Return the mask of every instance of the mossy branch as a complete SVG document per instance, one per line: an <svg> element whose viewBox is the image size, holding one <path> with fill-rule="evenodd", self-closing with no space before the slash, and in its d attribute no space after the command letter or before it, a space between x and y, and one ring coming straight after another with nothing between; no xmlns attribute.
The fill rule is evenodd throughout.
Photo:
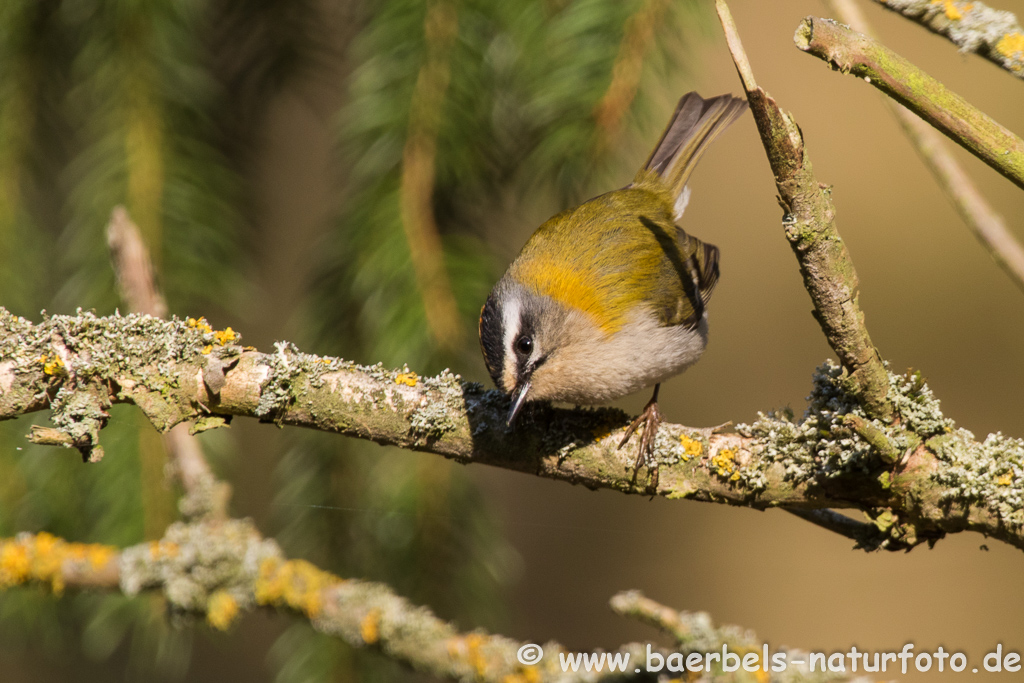
<svg viewBox="0 0 1024 683"><path fill-rule="evenodd" d="M228 520L171 524L163 538L121 550L102 544L71 543L46 533L21 535L0 540L0 589L33 584L60 594L69 589L109 590L133 596L143 591L160 593L176 615L201 617L219 631L230 628L244 611L260 608L283 610L309 620L314 629L340 639L352 647L371 649L416 671L441 679L487 683L593 682L623 677L616 671L563 670L560 656L570 651L553 641L543 645L543 658L528 666L516 657L526 643L480 631L465 632L396 594L385 584L340 578L302 560L287 560L274 540L263 538L249 520ZM621 614L672 625L679 653L721 652L723 645L739 655L763 652L753 635L735 627L714 627L706 614L679 613L632 592L614 596L611 606ZM749 678L779 683L848 680L828 673L813 674L795 663L783 671ZM630 643L617 650L629 654L631 680L659 680L655 671L634 676L632 668L644 666L649 645ZM722 672L720 665L703 676L702 681L737 681L736 674ZM651 648L665 658L670 653L658 648Z"/></svg>
<svg viewBox="0 0 1024 683"><path fill-rule="evenodd" d="M180 423L221 424L232 416L253 417L265 422L306 427L437 454L459 462L486 464L587 486L650 496L649 486L633 477L631 454L616 448L630 417L615 409L570 410L541 405L530 407L513 433L506 427L507 397L446 372L434 378L307 354L282 341L271 355L240 346L237 332L212 330L203 320L162 320L146 316L53 316L35 324L0 309L0 420L49 408L55 428L67 434L75 445L96 436L102 424L92 412L96 404L130 403L139 406L158 430L166 431ZM867 548L906 548L957 531L974 530L1024 549L1024 442L996 434L981 442L943 416L935 399L919 377L885 374L897 424L870 418L849 388L843 369L828 363L817 371L808 409L802 421L770 413L730 434L666 423L659 431L654 454L659 472L656 495L765 509L775 507L798 509L852 508L865 510L882 532ZM852 429L849 415L872 426ZM891 464L892 448L901 456ZM61 353L60 365L50 359Z"/></svg>
<svg viewBox="0 0 1024 683"><path fill-rule="evenodd" d="M1019 78L1024 78L1024 30L1018 20L1011 12L995 9L975 0L875 0L875 2L916 22L934 33L944 36L960 48L961 52L974 52L1000 66Z"/></svg>
<svg viewBox="0 0 1024 683"><path fill-rule="evenodd" d="M1024 189L1024 141L924 72L897 54L866 36L851 30L830 19L806 17L797 30L793 39L798 48L825 61L833 68L863 79L914 112L952 140L966 149L1019 187Z"/></svg>
<svg viewBox="0 0 1024 683"><path fill-rule="evenodd" d="M851 259L835 225L835 210L831 200L831 188L819 183L814 175L799 127L791 116L783 111L767 93L757 85L727 5L723 0L715 1L731 52L742 82L774 175L784 216L782 221L786 236L797 258L805 286L815 306L815 315L829 343L849 373L851 389L858 394L870 417L886 420L892 417L892 404L888 397L888 382L881 357L871 341L858 300L858 278Z"/></svg>

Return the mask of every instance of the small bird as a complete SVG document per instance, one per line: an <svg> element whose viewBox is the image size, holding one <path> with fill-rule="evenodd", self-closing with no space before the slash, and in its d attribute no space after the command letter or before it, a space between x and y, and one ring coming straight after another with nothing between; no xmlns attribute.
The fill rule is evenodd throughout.
<svg viewBox="0 0 1024 683"><path fill-rule="evenodd" d="M629 426L619 448L643 425L643 433L634 469L634 478L652 447L660 419L657 402L660 383L696 363L706 347L708 332L706 306L719 277L719 249L688 234L677 225L689 200L688 179L707 146L747 108L746 101L727 94L705 100L693 91L681 97L673 117L652 154L627 187L606 193L554 216L536 230L490 294L480 314L479 335L486 367L497 387L510 395L509 426L526 402L543 400L582 404L604 403L654 384L654 394L639 417Z"/></svg>

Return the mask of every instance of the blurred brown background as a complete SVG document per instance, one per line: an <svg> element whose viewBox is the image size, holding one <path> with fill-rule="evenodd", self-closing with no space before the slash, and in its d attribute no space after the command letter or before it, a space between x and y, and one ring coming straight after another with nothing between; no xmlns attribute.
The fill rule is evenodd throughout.
<svg viewBox="0 0 1024 683"><path fill-rule="evenodd" d="M967 653L973 666L998 643L1018 652L1024 649L1024 560L1019 551L970 533L904 555L853 551L850 542L778 511L763 512L594 491L493 469L470 467L470 474L494 505L512 550L504 558L508 603L507 636L542 643L552 639L582 651L656 637L655 631L614 616L606 605L612 593L634 588L675 609L708 611L717 624L738 624L772 644L826 651L894 651L913 641L918 652L942 647ZM734 1L730 4L759 84L799 121L819 180L832 185L839 223L861 278L861 303L872 338L894 370L921 369L951 418L980 436L996 430L1024 437L1024 298L962 224L871 87L795 49L791 36L804 15L826 15L822 4L811 0ZM711 344L701 363L663 387L661 406L667 420L697 426L753 420L758 412L788 406L801 414L813 369L832 354L810 313L811 306L782 230L772 177L751 118L747 115L717 142L696 173L683 227L722 249L722 276L711 306ZM274 95L250 162L258 200L250 307L231 320L249 343L266 350L274 340L291 338L310 265L335 212L347 172L333 161L331 119L343 95L313 77ZM880 39L1005 125L1024 133L1024 84L977 57L960 55L950 43L872 5L864 8ZM289 617L251 613L231 635L198 639L191 674L207 680L270 680L263 654ZM232 467L236 483L235 511L266 524L271 487L268 476L281 454L283 436L273 427L240 420L233 428L242 455ZM636 166L643 160L678 95L693 89L706 96L741 90L719 30L710 30L687 47L698 75L666 84L658 121L635 146ZM490 235L505 265L535 227L560 207L542 196L530 215L506 215L495 205ZM1001 176L957 150L983 192L1023 240L1024 194ZM48 674L19 657L8 680L48 680ZM641 409L647 394L622 402L629 411ZM339 12L335 29L342 43L348 18ZM323 510L325 524L352 512ZM998 6L1021 13L1024 3L1002 0ZM327 60L322 68L342 74L345 65ZM900 677L890 672L885 677L932 681L934 674ZM411 467L432 456L403 454ZM256 654L248 658L225 657L238 651ZM616 182L627 183L633 171L624 171ZM479 365L474 380L487 380Z"/></svg>

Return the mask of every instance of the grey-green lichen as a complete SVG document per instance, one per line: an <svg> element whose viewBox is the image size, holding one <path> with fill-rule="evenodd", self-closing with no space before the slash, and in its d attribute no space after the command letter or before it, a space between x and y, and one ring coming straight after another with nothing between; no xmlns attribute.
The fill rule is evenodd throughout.
<svg viewBox="0 0 1024 683"><path fill-rule="evenodd" d="M838 364L828 361L815 370L812 393L808 396L808 407L801 421L794 422L790 413L784 411L761 413L755 423L737 425L737 431L742 435L754 438L756 444L752 450L761 457L765 468L772 463L781 463L787 479L799 482L818 476L835 476L853 471L868 472L871 447L845 426L844 416L854 414L866 418L863 411L852 396L846 391L843 370Z"/></svg>
<svg viewBox="0 0 1024 683"><path fill-rule="evenodd" d="M98 316L91 312L79 309L75 316L61 315L47 316L44 311L42 322L35 324L0 309L0 360L14 360L17 373L39 369L43 357L52 358L74 353L74 366L66 369L76 381L85 381L93 377L138 376L145 372L150 388L159 390L163 381L174 381L173 364L185 361L194 361L204 348L216 342L215 334L207 325L205 331L177 318L165 320L141 314Z"/></svg>
<svg viewBox="0 0 1024 683"><path fill-rule="evenodd" d="M941 497L943 503L973 504L981 506L996 514L1004 525L1019 530L1024 524L1024 440L1004 436L1000 433L991 434L982 442L977 442L972 433L964 429L958 429L947 435L931 439L927 444L946 465L934 475L934 479L946 488Z"/></svg>
<svg viewBox="0 0 1024 683"><path fill-rule="evenodd" d="M416 437L430 440L439 438L454 430L457 425L452 417L450 409L442 403L431 401L415 409L409 417L410 431Z"/></svg>
<svg viewBox="0 0 1024 683"><path fill-rule="evenodd" d="M890 396L904 426L923 438L950 432L955 426L953 421L942 414L939 401L924 381L919 371L905 375L895 375L890 372Z"/></svg>
<svg viewBox="0 0 1024 683"><path fill-rule="evenodd" d="M260 399L255 412L262 420L275 419L286 412L294 403L301 388L295 384L300 380L311 388L318 389L323 387L332 373L345 372L361 372L382 380L385 374L381 365L369 366L362 366L347 360L302 352L293 343L285 341L274 342L275 353L262 355L260 364L269 371L261 386Z"/></svg>
<svg viewBox="0 0 1024 683"><path fill-rule="evenodd" d="M664 465L668 466L687 461L691 459L691 456L687 454L686 449L678 436L666 429L659 429L655 434L653 451L656 455L655 463L650 464Z"/></svg>
<svg viewBox="0 0 1024 683"><path fill-rule="evenodd" d="M929 477L944 490L939 497L941 503L983 507L996 515L1003 524L1017 528L1024 526L1024 441L996 433L979 443L969 431L956 428L954 422L942 414L939 402L918 373L899 375L889 372L890 395L899 423L892 425L871 421L901 456L924 443L942 463ZM868 420L853 397L846 392L842 368L830 360L816 370L808 407L801 421L795 423L789 415L779 413L761 414L756 422L737 426L738 433L756 439L751 451L764 456L764 468L771 463L781 463L788 479L799 482L817 477L826 479L847 473L866 474L878 469L882 462L867 442L849 428L845 416L852 415ZM886 488L892 477L884 471L882 485Z"/></svg>
<svg viewBox="0 0 1024 683"><path fill-rule="evenodd" d="M846 375L841 366L830 360L815 370L812 393L807 397L808 407L802 419L796 423L787 412L760 413L757 422L737 426L738 433L755 439L754 453L764 456L765 466L776 462L782 465L787 479L798 482L817 477L829 478L852 474L866 475L879 466L879 455L868 442L850 428L846 416L856 416L876 429L900 455L929 437L947 433L954 428L953 422L942 414L939 402L919 374L899 375L889 372L889 396L900 422L896 426L869 419L856 399L846 388Z"/></svg>
<svg viewBox="0 0 1024 683"><path fill-rule="evenodd" d="M79 309L75 315L44 316L38 325L0 309L0 364L8 377L42 371L47 378L53 421L56 427L68 435L69 441L89 454L106 419L107 391L116 390L118 399L134 401L143 409L158 428L168 428L181 418L179 414L164 414L168 409L162 400L148 400L150 396L166 397L180 385L180 366L184 363L203 365L205 354L239 338L231 329L216 333L204 320L161 319L140 314L100 316ZM33 400L46 400L46 393L36 396ZM5 410L16 410L17 406L12 404Z"/></svg>
<svg viewBox="0 0 1024 683"><path fill-rule="evenodd" d="M464 389L460 377L447 368L438 375L434 377L415 378L428 390L431 400L416 408L409 417L411 431L415 436L430 439L437 439L457 429L459 425L455 417L464 411ZM395 376L395 383L403 383L402 379L411 375L407 367Z"/></svg>
<svg viewBox="0 0 1024 683"><path fill-rule="evenodd" d="M262 561L271 558L284 559L274 540L263 539L249 520L227 520L216 522L174 523L169 527L163 539L129 548L122 552L120 566L121 588L127 596L134 596L146 588L162 587L171 607L180 612L206 613L211 594L223 592L235 599L241 609L255 605L253 589Z"/></svg>
<svg viewBox="0 0 1024 683"><path fill-rule="evenodd" d="M98 447L100 430L104 427L109 416L105 409L104 401L93 392L72 390L67 387L61 386L51 402L51 420L55 427L70 438L70 443L65 444L66 447L77 446L88 461L97 462L102 458L103 450Z"/></svg>
<svg viewBox="0 0 1024 683"><path fill-rule="evenodd" d="M275 353L262 356L261 365L267 367L269 372L261 387L260 397L255 413L262 420L272 419L285 413L295 400L293 384L295 380L312 369L308 361L295 345L286 341L274 342Z"/></svg>

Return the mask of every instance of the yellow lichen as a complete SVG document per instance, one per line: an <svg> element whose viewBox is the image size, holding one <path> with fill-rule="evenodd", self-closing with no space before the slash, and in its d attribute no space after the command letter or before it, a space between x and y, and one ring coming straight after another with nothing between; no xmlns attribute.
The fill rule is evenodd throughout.
<svg viewBox="0 0 1024 683"><path fill-rule="evenodd" d="M1013 472L1007 472L1002 475L996 479L996 484L1000 486L1012 486L1014 479Z"/></svg>
<svg viewBox="0 0 1024 683"><path fill-rule="evenodd" d="M180 549L176 543L168 541L151 541L149 545L150 555L153 560L158 560L164 557L176 557Z"/></svg>
<svg viewBox="0 0 1024 683"><path fill-rule="evenodd" d="M225 591L221 590L212 594L208 600L207 605L207 613L206 617L209 624L219 630L226 630L234 620L239 611L239 605L236 599Z"/></svg>
<svg viewBox="0 0 1024 683"><path fill-rule="evenodd" d="M213 346L211 345L207 345L202 349L201 353L204 355L209 355L212 351Z"/></svg>
<svg viewBox="0 0 1024 683"><path fill-rule="evenodd" d="M222 346L237 339L237 335L230 326L225 329L226 330L214 332L214 337L217 343Z"/></svg>
<svg viewBox="0 0 1024 683"><path fill-rule="evenodd" d="M454 659L462 659L468 662L479 678L483 679L486 673L487 663L480 648L487 641L484 635L472 633L465 636L456 637L447 643L447 648L449 656Z"/></svg>
<svg viewBox="0 0 1024 683"><path fill-rule="evenodd" d="M951 20L958 20L962 18L962 12L957 7L952 0L931 0L931 4L935 5L938 4L943 4L944 13L947 18ZM963 9L966 10L970 9L970 5L969 5Z"/></svg>
<svg viewBox="0 0 1024 683"><path fill-rule="evenodd" d="M449 656L453 659L464 660L471 666L479 678L484 679L487 667L487 662L481 650L486 641L486 636L476 633L472 633L467 635L455 637L447 642L447 649Z"/></svg>
<svg viewBox="0 0 1024 683"><path fill-rule="evenodd" d="M29 575L31 564L27 548L15 542L7 542L0 545L0 588L17 585L26 581Z"/></svg>
<svg viewBox="0 0 1024 683"><path fill-rule="evenodd" d="M403 384L410 387L416 386L418 377L416 373L412 371L398 374L395 379L396 384Z"/></svg>
<svg viewBox="0 0 1024 683"><path fill-rule="evenodd" d="M116 551L113 547L93 544L70 543L45 532L34 535L25 533L14 539L0 540L0 589L33 581L47 585L53 592L60 593L64 587L65 565L76 564L76 573L102 570L116 557Z"/></svg>
<svg viewBox="0 0 1024 683"><path fill-rule="evenodd" d="M41 532L34 537L34 544L31 549L33 557L32 570L34 577L42 581L48 581L53 591L58 593L63 590L63 578L61 568L62 563L71 554L65 542L46 532Z"/></svg>
<svg viewBox="0 0 1024 683"><path fill-rule="evenodd" d="M1012 59L1019 59L1024 58L1024 34L1017 32L1013 32L1004 35L998 42L995 49L1001 54Z"/></svg>
<svg viewBox="0 0 1024 683"><path fill-rule="evenodd" d="M541 676L535 666L523 666L519 671L506 675L501 679L501 683L539 683Z"/></svg>
<svg viewBox="0 0 1024 683"><path fill-rule="evenodd" d="M59 373L65 366L63 360L58 356L51 357L45 354L40 357L38 362L43 365L44 374L49 375L53 375Z"/></svg>
<svg viewBox="0 0 1024 683"><path fill-rule="evenodd" d="M365 644L373 644L377 642L380 636L379 629L381 614L380 609L371 609L363 618L360 623L360 635Z"/></svg>
<svg viewBox="0 0 1024 683"><path fill-rule="evenodd" d="M697 457L701 455L703 451L702 443L699 440L693 439L684 434L680 435L680 442L684 449L686 456L693 457Z"/></svg>
<svg viewBox="0 0 1024 683"><path fill-rule="evenodd" d="M255 587L255 596L258 604L286 606L304 613L311 618L317 618L323 607L323 598L322 593L324 589L342 582L340 578L319 569L310 563L302 560L282 561L271 557L261 564Z"/></svg>
<svg viewBox="0 0 1024 683"><path fill-rule="evenodd" d="M98 570L104 567L113 559L115 552L113 547L96 544L88 544L84 550L84 559L87 560L90 566L94 570ZM75 548L76 553L81 552L79 548Z"/></svg>
<svg viewBox="0 0 1024 683"><path fill-rule="evenodd" d="M211 333L213 332L212 328L204 318L196 319L190 317L185 320L188 327L196 329L201 332L206 333Z"/></svg>
<svg viewBox="0 0 1024 683"><path fill-rule="evenodd" d="M712 457L711 461L711 465L717 472L718 476L726 476L732 473L735 469L735 458L736 454L734 450L730 449L720 449L717 454Z"/></svg>

